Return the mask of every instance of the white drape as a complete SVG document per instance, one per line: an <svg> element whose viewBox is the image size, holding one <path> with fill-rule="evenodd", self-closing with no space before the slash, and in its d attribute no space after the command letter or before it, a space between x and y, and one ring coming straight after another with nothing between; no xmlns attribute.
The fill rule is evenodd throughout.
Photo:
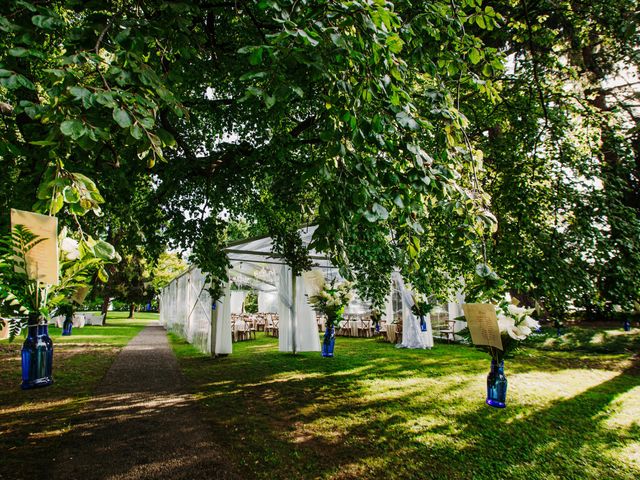
<svg viewBox="0 0 640 480"><path fill-rule="evenodd" d="M320 344L317 326L315 318L315 313L308 304L306 295L307 289L307 283L303 277L297 277L293 283L291 268L284 264L280 270L279 289L279 351L286 352L320 351Z"/></svg>
<svg viewBox="0 0 640 480"><path fill-rule="evenodd" d="M405 289L404 282L399 272L393 272L392 277L397 283L401 292L403 304L403 317L402 342L398 347L403 348L424 349L433 347L433 335L431 326L430 315L425 319L427 326L427 332L422 332L420 328L419 320L412 312L411 308L414 304L413 298L410 291Z"/></svg>
<svg viewBox="0 0 640 480"><path fill-rule="evenodd" d="M293 320L292 315L293 300L292 289L292 277L290 267L286 265L282 265L279 276L278 287L278 291L279 303L278 307L279 325L279 350L282 352L293 352L292 323Z"/></svg>
<svg viewBox="0 0 640 480"><path fill-rule="evenodd" d="M316 318L316 312L312 309L307 300L307 296L311 291L311 286L309 281L305 275L296 279L296 299L295 303L296 317L296 350L300 352L309 351L321 351Z"/></svg>
<svg viewBox="0 0 640 480"><path fill-rule="evenodd" d="M258 292L258 311L264 313L278 313L278 294L275 292Z"/></svg>
<svg viewBox="0 0 640 480"><path fill-rule="evenodd" d="M392 293L389 293L386 298L385 301L385 310L383 313L382 319L386 320L389 324L390 323L394 320L393 315L393 308ZM393 286L391 291L392 292L393 290Z"/></svg>
<svg viewBox="0 0 640 480"><path fill-rule="evenodd" d="M224 288L222 297L217 301L215 315L212 315L212 319L215 319L214 324L211 329L213 337L212 342L214 346L213 353L217 355L222 354L232 354L232 348L231 315L231 297L230 284L228 281Z"/></svg>
<svg viewBox="0 0 640 480"><path fill-rule="evenodd" d="M243 304L248 293L247 291L234 290L231 293L230 299L231 313L235 313L237 314L242 313Z"/></svg>

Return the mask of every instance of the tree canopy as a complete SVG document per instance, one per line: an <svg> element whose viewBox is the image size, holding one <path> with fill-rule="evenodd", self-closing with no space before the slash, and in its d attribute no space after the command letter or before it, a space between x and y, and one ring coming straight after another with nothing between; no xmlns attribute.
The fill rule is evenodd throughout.
<svg viewBox="0 0 640 480"><path fill-rule="evenodd" d="M638 65L637 2L461 1L359 1L249 0L234 2L15 0L0 6L0 105L2 109L0 163L7 180L0 187L0 205L31 209L48 166L85 175L95 182L106 201L99 208L100 217L81 216L77 222L103 236L126 255L144 243L149 257L157 257L167 243L192 251L192 258L217 284L225 278L226 259L220 248L242 222L251 230L274 236L277 252L299 272L311 264L296 232L302 223L318 224L313 246L328 253L367 298L380 302L388 288L389 274L396 267L421 290L442 296L473 275L477 263L490 263L514 292L544 305L551 313L561 313L569 301L625 303L639 296L638 145L633 87L610 87L610 80ZM42 201L59 193L44 190Z"/></svg>

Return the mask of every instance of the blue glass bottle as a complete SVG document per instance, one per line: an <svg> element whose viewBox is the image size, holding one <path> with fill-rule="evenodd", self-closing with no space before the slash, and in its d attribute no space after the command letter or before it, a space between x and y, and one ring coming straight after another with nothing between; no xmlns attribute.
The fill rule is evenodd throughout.
<svg viewBox="0 0 640 480"><path fill-rule="evenodd" d="M623 330L627 332L631 330L631 324L629 319L626 319L623 325Z"/></svg>
<svg viewBox="0 0 640 480"><path fill-rule="evenodd" d="M333 325L326 327L322 344L322 357L333 357L334 355L335 333L335 329Z"/></svg>
<svg viewBox="0 0 640 480"><path fill-rule="evenodd" d="M425 322L424 316L421 315L420 318L420 328L422 332L426 332L427 331L427 327L426 320Z"/></svg>
<svg viewBox="0 0 640 480"><path fill-rule="evenodd" d="M71 336L72 334L73 322L73 316L72 314L70 315L66 315L65 319L63 323L63 328L62 335L65 336Z"/></svg>
<svg viewBox="0 0 640 480"><path fill-rule="evenodd" d="M491 370L487 378L487 396L486 401L487 405L498 408L505 408L506 404L507 382L506 376L504 374L504 361L502 360L498 361L492 358L491 365Z"/></svg>
<svg viewBox="0 0 640 480"><path fill-rule="evenodd" d="M48 326L42 318L37 314L30 314L28 322L28 332L27 337L22 347L22 389L29 389L47 386L53 384L52 373L53 349L53 343L48 334Z"/></svg>

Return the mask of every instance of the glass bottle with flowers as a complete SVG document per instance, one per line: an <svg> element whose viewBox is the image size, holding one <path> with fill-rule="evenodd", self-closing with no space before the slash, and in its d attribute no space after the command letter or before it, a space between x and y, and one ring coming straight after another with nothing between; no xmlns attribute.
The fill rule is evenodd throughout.
<svg viewBox="0 0 640 480"><path fill-rule="evenodd" d="M352 283L347 281L337 282L335 278L329 282L326 281L322 272L318 272L315 276L315 293L308 296L308 301L312 308L325 316L325 331L322 343L322 357L334 357L335 329L343 319L344 310L353 298L352 290Z"/></svg>
<svg viewBox="0 0 640 480"><path fill-rule="evenodd" d="M487 394L486 403L491 406L503 409L506 405L507 379L504 373L504 359L512 354L530 334L540 328L539 323L530 316L534 310L516 305L517 300L506 297L496 306L496 313L503 349L501 350L494 347L485 347L490 354L492 359L490 372L487 378Z"/></svg>
<svg viewBox="0 0 640 480"><path fill-rule="evenodd" d="M426 316L432 311L435 305L430 302L429 298L425 295L419 292L415 292L411 295L413 296L414 304L411 309L413 314L419 319L420 325L420 330L425 333L427 330Z"/></svg>
<svg viewBox="0 0 640 480"><path fill-rule="evenodd" d="M504 359L510 356L530 334L540 328L539 323L530 316L535 310L518 306L518 301L504 293L506 286L504 281L484 263L476 267L475 276L469 286L467 298L468 303L476 302L494 305L503 350L490 346L476 346L491 355L491 368L487 380L487 392L486 403L493 407L502 408L506 407L507 379L504 373Z"/></svg>

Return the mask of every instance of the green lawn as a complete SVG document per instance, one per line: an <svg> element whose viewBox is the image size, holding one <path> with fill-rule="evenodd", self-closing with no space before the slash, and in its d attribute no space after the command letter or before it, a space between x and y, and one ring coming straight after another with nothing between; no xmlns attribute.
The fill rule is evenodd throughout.
<svg viewBox="0 0 640 480"><path fill-rule="evenodd" d="M565 327L561 328L561 336L557 337L556 328L543 328L541 334L530 337L533 346L544 350L581 351L596 353L631 353L640 352L640 328L633 328L630 332L626 332L618 325L607 328L592 327L585 323L585 325Z"/></svg>
<svg viewBox="0 0 640 480"><path fill-rule="evenodd" d="M70 427L70 419L79 412L109 368L118 352L152 320L158 318L157 314L136 315L137 319L127 320L128 312L111 312L106 326L95 326L73 329L72 336L62 337L60 328L50 328L49 332L54 344L54 385L45 388L25 391L20 390L21 376L20 350L24 337L17 337L12 343L0 340L0 449L2 456L0 463L0 478L4 478L2 472L11 472L28 458L30 462L44 461L61 447L61 439Z"/></svg>
<svg viewBox="0 0 640 480"><path fill-rule="evenodd" d="M606 354L555 352L527 349L505 364L509 381L508 408L502 411L484 405L485 380L489 365L489 357L466 346L438 344L430 351L401 350L372 339L337 338L335 359L322 359L319 353L283 354L277 351L277 340L259 335L258 340L234 344L234 354L217 360L199 354L189 345L172 335L172 343L182 366L230 463L236 465L242 478L284 479L302 478L459 479L640 479L640 374L637 362L628 353Z"/></svg>

